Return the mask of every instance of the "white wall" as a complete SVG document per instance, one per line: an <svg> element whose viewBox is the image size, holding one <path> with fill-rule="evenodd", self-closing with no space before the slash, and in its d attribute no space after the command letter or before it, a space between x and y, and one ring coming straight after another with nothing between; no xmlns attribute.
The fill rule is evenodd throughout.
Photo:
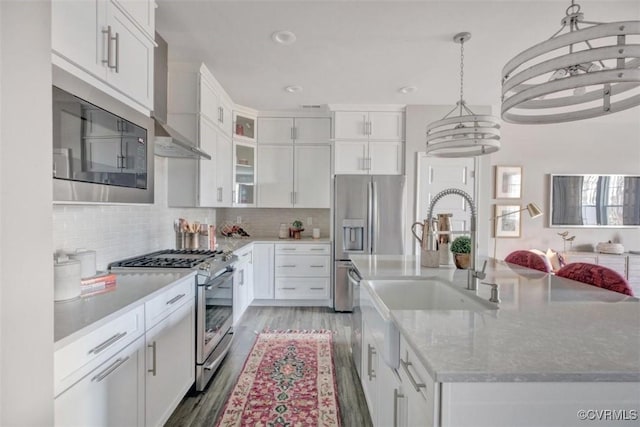
<svg viewBox="0 0 640 427"><path fill-rule="evenodd" d="M510 165L523 167L523 195L520 204L534 202L544 209L544 216L536 219L523 215L521 237L517 239L498 239L497 257L501 259L515 249L531 248L563 250L563 241L556 233L568 230L571 235L575 235L574 248L589 250L599 242L611 240L622 243L626 249L640 250L640 228L625 229L591 228L549 228L549 186L548 175L552 173L575 173L640 174L640 106L632 110L607 117L562 124L530 126L504 123L502 130L502 149L491 156L491 165ZM493 198L492 185L484 196ZM496 200L492 199L491 210ZM493 250L492 245L488 252Z"/></svg>
<svg viewBox="0 0 640 427"><path fill-rule="evenodd" d="M0 1L0 134L0 406L0 426L47 426L53 424L53 274L51 251L52 203L51 169L52 161L50 28L50 5L48 1Z"/></svg>
<svg viewBox="0 0 640 427"><path fill-rule="evenodd" d="M411 253L415 248L415 241L410 229L412 223L423 220L423 218L416 218L416 209L417 187L416 176L417 160L416 153L426 151L426 128L429 123L441 119L451 110L452 106L420 105L407 105L406 110L405 170L407 182L407 207L405 223L407 226L405 232L405 253ZM489 201L484 195L489 187L490 165L489 156L482 156L477 158L476 165L476 193L475 202L478 216L477 221L477 245L479 249L479 253L484 254L489 236L489 228L482 225L488 223L489 218ZM469 106L475 114L490 114L492 108L488 106Z"/></svg>
<svg viewBox="0 0 640 427"><path fill-rule="evenodd" d="M162 249L175 248L175 235L173 229L173 220L182 217L192 222L216 224L216 210L209 209L167 208L167 158L155 156L155 197L154 205L54 205L53 214L53 251L63 250L70 251L80 248L96 250L97 270L105 270L109 262Z"/></svg>

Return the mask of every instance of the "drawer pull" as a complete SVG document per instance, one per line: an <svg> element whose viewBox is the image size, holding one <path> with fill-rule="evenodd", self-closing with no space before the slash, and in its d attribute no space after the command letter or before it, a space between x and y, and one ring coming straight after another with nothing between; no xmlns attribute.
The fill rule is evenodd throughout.
<svg viewBox="0 0 640 427"><path fill-rule="evenodd" d="M295 265L281 265L280 268L294 268L297 266Z"/></svg>
<svg viewBox="0 0 640 427"><path fill-rule="evenodd" d="M240 255L243 257L249 256L250 254L250 252L247 252L247 253Z"/></svg>
<svg viewBox="0 0 640 427"><path fill-rule="evenodd" d="M286 290L294 290L297 288L295 287L283 287L279 289Z"/></svg>
<svg viewBox="0 0 640 427"><path fill-rule="evenodd" d="M290 248L284 247L286 248L280 248L281 250L286 251L295 251L298 249L296 248Z"/></svg>
<svg viewBox="0 0 640 427"><path fill-rule="evenodd" d="M310 265L311 268L323 268L326 266L322 265Z"/></svg>
<svg viewBox="0 0 640 427"><path fill-rule="evenodd" d="M310 290L323 290L326 288L322 287L311 287Z"/></svg>
<svg viewBox="0 0 640 427"><path fill-rule="evenodd" d="M165 303L168 305L172 305L173 304L185 296L186 294L183 293L183 294L178 295L173 298Z"/></svg>
<svg viewBox="0 0 640 427"><path fill-rule="evenodd" d="M104 350L119 340L126 336L127 332L125 331L126 332L121 332L114 335L102 343L95 347L90 350L89 350L88 354L96 354L96 355Z"/></svg>
<svg viewBox="0 0 640 427"><path fill-rule="evenodd" d="M108 367L100 373L94 376L91 381L101 382L103 380L120 366L126 362L128 359L129 361L129 356L128 356L124 358L119 358L113 363Z"/></svg>
<svg viewBox="0 0 640 427"><path fill-rule="evenodd" d="M424 383L418 383L410 372L409 370L409 366L413 366L411 362L405 362L404 360L400 359L400 364L401 364L411 383L417 392L420 392L421 387L426 389L426 384Z"/></svg>
<svg viewBox="0 0 640 427"><path fill-rule="evenodd" d="M323 251L323 252L327 250L324 248L312 248L309 250L314 251Z"/></svg>

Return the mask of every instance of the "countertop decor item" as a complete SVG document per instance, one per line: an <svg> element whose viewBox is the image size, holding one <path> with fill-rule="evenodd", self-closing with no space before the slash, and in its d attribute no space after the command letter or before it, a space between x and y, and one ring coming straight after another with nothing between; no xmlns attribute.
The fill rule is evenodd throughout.
<svg viewBox="0 0 640 427"><path fill-rule="evenodd" d="M453 42L460 44L460 98L455 107L442 119L431 123L427 126L426 145L426 155L437 157L469 157L485 155L498 151L500 147L500 122L498 118L490 115L477 115L468 107L463 97L464 65L464 43L471 39L471 34L467 32L462 32L454 35ZM458 115L451 116L456 110Z"/></svg>
<svg viewBox="0 0 640 427"><path fill-rule="evenodd" d="M606 242L601 242L596 245L596 251L600 253L611 254L624 254L624 246L619 243L613 243L610 241Z"/></svg>
<svg viewBox="0 0 640 427"><path fill-rule="evenodd" d="M339 426L340 422L334 364L332 356L333 332L324 330L310 331L272 331L266 330L258 335L235 386L225 405L222 415L216 426L243 425L306 425Z"/></svg>
<svg viewBox="0 0 640 427"><path fill-rule="evenodd" d="M640 84L640 46L633 37L640 34L640 21L634 20L606 23L586 21L579 5L572 0L561 21L562 27L548 39L518 54L505 65L502 71L502 117L506 122L521 124L542 124L566 122L602 116L640 105L640 98L634 89Z"/></svg>
<svg viewBox="0 0 640 427"><path fill-rule="evenodd" d="M566 253L566 243L569 242L570 244L570 249L572 246L573 242L575 239L575 235L573 236L569 236L569 232L568 231L564 231L564 232L557 233L563 240L563 253Z"/></svg>
<svg viewBox="0 0 640 427"><path fill-rule="evenodd" d="M296 239L301 239L301 234L304 230L302 221L298 220L294 220L292 223L292 227L290 227L290 237Z"/></svg>
<svg viewBox="0 0 640 427"><path fill-rule="evenodd" d="M458 236L452 243L450 249L454 256L454 262L457 268L461 269L465 269L469 268L470 262L471 242L471 238L467 236Z"/></svg>
<svg viewBox="0 0 640 427"><path fill-rule="evenodd" d="M64 254L59 254L54 260L54 301L66 301L79 297L81 292L81 261L72 259Z"/></svg>

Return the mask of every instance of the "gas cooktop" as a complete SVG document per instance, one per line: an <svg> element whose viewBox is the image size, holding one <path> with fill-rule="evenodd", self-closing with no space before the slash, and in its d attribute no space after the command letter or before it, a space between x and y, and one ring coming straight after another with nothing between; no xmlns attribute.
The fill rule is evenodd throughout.
<svg viewBox="0 0 640 427"><path fill-rule="evenodd" d="M109 264L109 269L144 268L196 268L205 261L213 261L217 262L226 260L222 251L186 249L174 250L171 249L167 250L163 250L115 262Z"/></svg>

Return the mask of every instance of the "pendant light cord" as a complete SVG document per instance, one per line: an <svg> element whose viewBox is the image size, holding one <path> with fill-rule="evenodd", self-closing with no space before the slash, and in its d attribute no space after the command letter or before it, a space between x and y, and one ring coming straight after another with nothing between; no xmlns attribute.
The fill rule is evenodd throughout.
<svg viewBox="0 0 640 427"><path fill-rule="evenodd" d="M464 69L464 40L463 38L460 42L460 96L459 107L460 115L462 115L463 107L464 103L463 96L463 91Z"/></svg>

